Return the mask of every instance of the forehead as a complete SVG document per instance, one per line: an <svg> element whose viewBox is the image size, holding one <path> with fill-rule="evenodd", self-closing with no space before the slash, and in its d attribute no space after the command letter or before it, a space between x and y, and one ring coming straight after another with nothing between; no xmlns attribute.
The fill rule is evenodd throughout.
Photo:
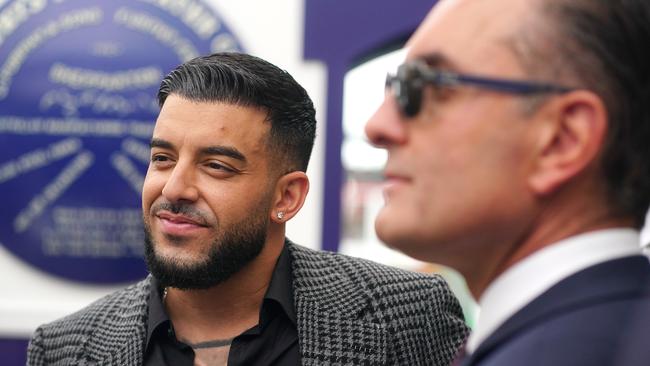
<svg viewBox="0 0 650 366"><path fill-rule="evenodd" d="M532 24L535 10L534 0L441 0L432 10L407 44L408 51L407 59L414 59L433 54L440 55L450 61L450 65L460 70L475 72L494 72L496 68L502 71L506 68L518 66L513 44L519 32Z"/></svg>
<svg viewBox="0 0 650 366"><path fill-rule="evenodd" d="M232 104L219 102L202 102L192 101L173 94L168 96L159 114L154 130L153 137L171 142L177 149L198 149L210 146L223 145L232 146L245 153L253 153L258 152L266 146L266 140L271 126L266 120L266 113L261 109L250 107L244 107Z"/></svg>

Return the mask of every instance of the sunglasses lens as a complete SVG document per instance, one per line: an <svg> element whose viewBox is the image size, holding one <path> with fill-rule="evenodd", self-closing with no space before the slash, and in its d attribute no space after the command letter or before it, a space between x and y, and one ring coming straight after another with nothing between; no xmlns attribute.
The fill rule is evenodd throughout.
<svg viewBox="0 0 650 366"><path fill-rule="evenodd" d="M396 78L393 82L392 89L396 99L398 105L403 114L405 109L409 104L409 100L408 85L405 84L403 80Z"/></svg>
<svg viewBox="0 0 650 366"><path fill-rule="evenodd" d="M414 66L407 64L403 64L398 69L397 75L387 75L386 82L386 88L390 89L395 98L401 113L405 116L409 118L415 117L419 113L422 96L422 78L418 70Z"/></svg>
<svg viewBox="0 0 650 366"><path fill-rule="evenodd" d="M393 87L397 100L403 114L407 117L411 118L416 116L420 109L422 90L420 76L417 69L411 65L405 64L399 67L397 77L395 81L398 85Z"/></svg>

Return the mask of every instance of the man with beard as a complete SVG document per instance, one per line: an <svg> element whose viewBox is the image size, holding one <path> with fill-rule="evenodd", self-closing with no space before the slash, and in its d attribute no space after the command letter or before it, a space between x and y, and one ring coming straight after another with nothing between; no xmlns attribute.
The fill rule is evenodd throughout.
<svg viewBox="0 0 650 366"><path fill-rule="evenodd" d="M637 322L639 309L650 311L650 266L639 250L639 233L650 199L650 67L650 2L642 0L443 0L437 5L409 41L406 61L388 78L386 99L365 127L370 141L387 150L385 205L377 217L376 228L380 239L418 259L444 264L461 271L481 309L477 324L468 340L463 365L614 365L649 364L647 353L648 327L638 333L637 347L624 350L627 359L619 361L618 350L626 341L626 327Z"/></svg>
<svg viewBox="0 0 650 366"><path fill-rule="evenodd" d="M303 365L356 364L447 365L467 333L459 305L442 279L403 271L336 254L308 250L285 239L285 223L300 211L309 187L306 170L315 135L315 112L306 91L287 73L256 57L227 53L198 58L181 65L163 80L159 93L160 112L151 141L151 160L143 188L142 198L146 236L146 259L152 277L107 297L69 317L39 328L29 346L29 365L101 364L106 365Z"/></svg>

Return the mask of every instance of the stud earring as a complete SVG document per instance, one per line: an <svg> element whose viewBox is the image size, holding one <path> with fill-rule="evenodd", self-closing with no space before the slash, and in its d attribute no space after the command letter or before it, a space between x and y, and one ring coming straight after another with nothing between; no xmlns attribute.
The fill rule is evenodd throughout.
<svg viewBox="0 0 650 366"><path fill-rule="evenodd" d="M276 217L280 220L282 220L284 217L284 212L280 211L278 213L277 211Z"/></svg>

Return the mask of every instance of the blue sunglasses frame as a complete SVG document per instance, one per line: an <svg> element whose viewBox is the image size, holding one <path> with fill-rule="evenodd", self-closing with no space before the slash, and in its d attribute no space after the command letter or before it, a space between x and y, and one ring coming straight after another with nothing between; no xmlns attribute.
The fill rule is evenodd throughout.
<svg viewBox="0 0 650 366"><path fill-rule="evenodd" d="M457 73L428 66L423 61L412 61L399 66L396 75L388 74L386 80L386 88L391 90L395 97L402 114L410 118L414 117L419 113L422 100L422 92L425 85L432 85L437 88L467 85L500 92L524 96L545 93L564 93L576 90L573 88L554 84L531 81L504 79Z"/></svg>

